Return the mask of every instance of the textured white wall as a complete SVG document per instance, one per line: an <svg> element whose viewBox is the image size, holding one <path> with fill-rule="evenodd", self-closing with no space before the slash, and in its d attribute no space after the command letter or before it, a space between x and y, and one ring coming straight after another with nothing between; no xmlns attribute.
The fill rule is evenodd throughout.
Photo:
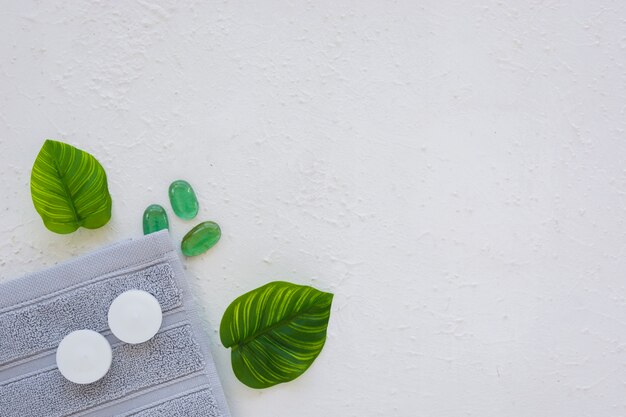
<svg viewBox="0 0 626 417"><path fill-rule="evenodd" d="M227 352L214 331L212 346L234 417L391 416L463 416L626 416L626 3L622 1L266 1L252 2L200 1L50 2L15 0L2 2L0 17L0 260L2 281L40 269L114 241L141 235L141 213L149 203L165 203L169 181L183 177L193 183L202 203L198 220L213 219L223 226L223 240L206 255L185 261L191 280L205 308L209 325L216 330L226 305L240 294L276 278L310 284L336 293L327 346L310 371L295 382L263 391L249 390L233 377ZM96 155L108 171L115 215L106 228L61 236L46 231L31 204L29 186L30 167L45 137L66 140ZM193 224L172 219L172 236L178 241Z"/></svg>

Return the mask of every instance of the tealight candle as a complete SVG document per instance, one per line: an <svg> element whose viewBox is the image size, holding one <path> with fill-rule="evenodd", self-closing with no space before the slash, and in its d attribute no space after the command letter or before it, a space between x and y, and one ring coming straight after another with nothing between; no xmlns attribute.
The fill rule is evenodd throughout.
<svg viewBox="0 0 626 417"><path fill-rule="evenodd" d="M110 345L106 338L99 333L91 330L78 330L68 334L60 343L57 349L56 356L56 361L58 369L63 376L70 381L79 384L89 384L97 381L103 377L108 371L111 365L112 359L112 350Z"/></svg>
<svg viewBox="0 0 626 417"><path fill-rule="evenodd" d="M162 311L159 303L156 298L149 293L141 290L130 290L121 294L114 300L109 309L108 316L108 321L109 327L114 335L122 341L131 344L137 344L145 342L152 338L158 331L162 323Z"/></svg>

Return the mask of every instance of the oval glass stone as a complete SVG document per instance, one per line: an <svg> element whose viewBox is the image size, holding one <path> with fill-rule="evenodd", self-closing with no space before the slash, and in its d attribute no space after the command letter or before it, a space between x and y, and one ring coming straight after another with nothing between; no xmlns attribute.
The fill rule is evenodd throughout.
<svg viewBox="0 0 626 417"><path fill-rule="evenodd" d="M190 257L199 255L205 252L216 244L219 240L221 236L221 229L217 223L211 221L207 221L197 225L186 234L183 239L181 245L181 249L184 255Z"/></svg>
<svg viewBox="0 0 626 417"><path fill-rule="evenodd" d="M169 224L167 216L165 209L161 206L157 204L152 204L145 209L143 216L143 230L145 235L169 228Z"/></svg>
<svg viewBox="0 0 626 417"><path fill-rule="evenodd" d="M172 208L175 214L179 217L187 220L192 219L198 214L199 205L194 191L190 184L183 180L177 180L172 183L169 188L169 197Z"/></svg>

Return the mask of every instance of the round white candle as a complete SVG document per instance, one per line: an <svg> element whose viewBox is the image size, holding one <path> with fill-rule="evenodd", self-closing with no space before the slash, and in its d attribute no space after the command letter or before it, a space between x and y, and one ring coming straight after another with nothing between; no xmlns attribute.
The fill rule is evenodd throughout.
<svg viewBox="0 0 626 417"><path fill-rule="evenodd" d="M108 371L111 365L112 359L112 350L110 345L106 338L99 333L91 330L78 330L68 334L60 343L57 349L56 356L56 363L61 374L70 381L79 384L89 384L97 381L103 377Z"/></svg>
<svg viewBox="0 0 626 417"><path fill-rule="evenodd" d="M109 309L108 316L108 324L113 334L119 339L124 342L132 344L136 344L145 342L152 338L158 331L162 323L162 311L159 303L156 298L149 293L141 290L130 290L121 294L114 300Z"/></svg>

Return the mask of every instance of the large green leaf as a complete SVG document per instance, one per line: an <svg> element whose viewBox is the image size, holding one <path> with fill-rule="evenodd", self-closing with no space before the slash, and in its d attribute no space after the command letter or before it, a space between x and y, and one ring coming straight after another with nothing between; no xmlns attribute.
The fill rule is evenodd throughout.
<svg viewBox="0 0 626 417"><path fill-rule="evenodd" d="M265 388L295 379L308 369L324 346L333 294L322 292L311 287L277 281L265 285L241 296L231 303L224 314L220 327L220 336L223 346L232 348L231 355L232 366L235 374L240 381L252 388Z"/></svg>
<svg viewBox="0 0 626 417"><path fill-rule="evenodd" d="M106 174L99 162L90 154L65 143L51 140L46 140L35 161L31 176L31 192L34 205L37 211L41 216L46 227L53 232L64 234L73 232L81 226L90 229L100 228L110 220L112 200L108 190Z"/></svg>

